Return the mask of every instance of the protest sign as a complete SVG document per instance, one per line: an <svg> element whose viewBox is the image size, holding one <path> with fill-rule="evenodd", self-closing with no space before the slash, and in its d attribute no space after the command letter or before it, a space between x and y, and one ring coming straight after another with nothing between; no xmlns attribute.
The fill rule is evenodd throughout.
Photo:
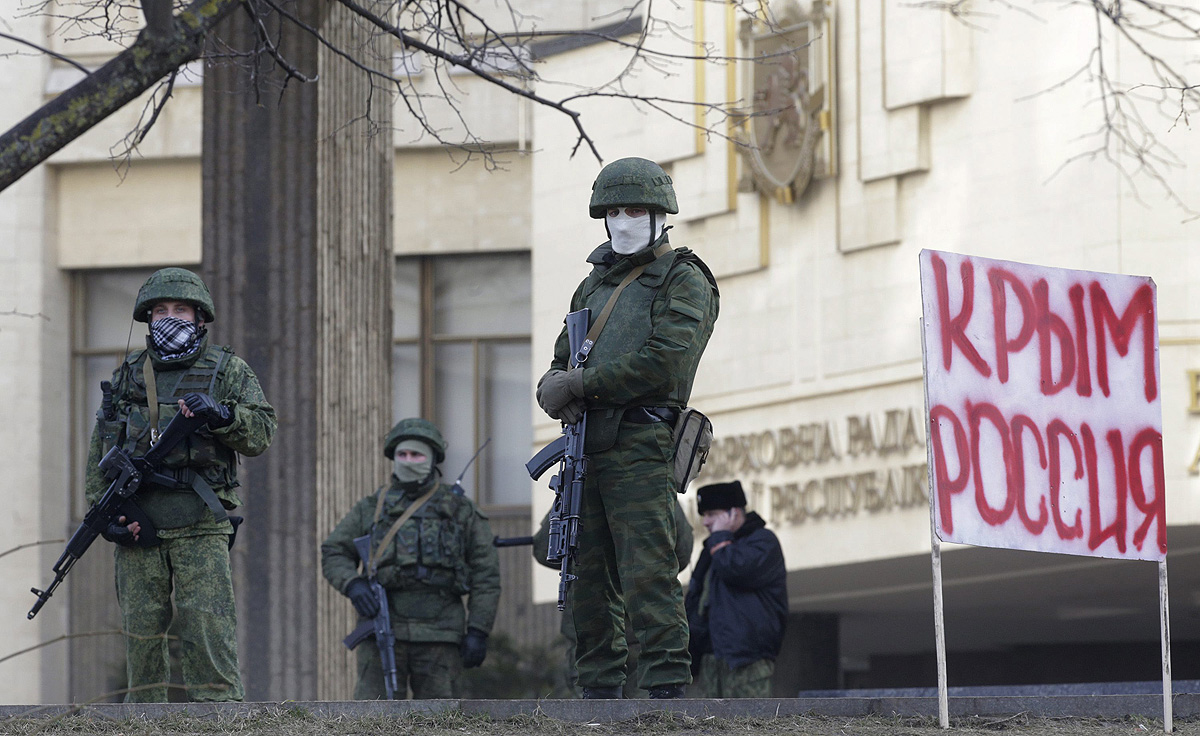
<svg viewBox="0 0 1200 736"><path fill-rule="evenodd" d="M926 250L920 253L932 509L935 532L942 541L985 546L1127 559L1164 560L1167 552L1166 515L1155 284L1150 278L1053 268Z"/></svg>

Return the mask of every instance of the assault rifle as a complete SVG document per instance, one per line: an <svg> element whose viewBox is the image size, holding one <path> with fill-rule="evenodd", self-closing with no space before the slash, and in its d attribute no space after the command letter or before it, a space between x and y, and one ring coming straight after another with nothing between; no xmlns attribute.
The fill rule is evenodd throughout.
<svg viewBox="0 0 1200 736"><path fill-rule="evenodd" d="M84 555L92 543L123 515L122 507L139 489L143 483L151 482L169 486L176 485L175 477L159 475L158 471L166 454L191 433L205 423L205 419L195 416L189 418L180 413L175 415L163 432L142 457L133 457L120 446L113 446L99 462L99 467L111 484L100 499L89 509L81 523L68 542L66 548L52 569L55 574L54 580L45 590L31 589L38 599L26 616L32 620L49 599L77 561ZM104 409L107 413L110 407L106 403Z"/></svg>
<svg viewBox="0 0 1200 736"><path fill-rule="evenodd" d="M344 645L352 651L369 636L374 636L381 658L387 700L394 700L398 685L395 655L395 639L390 620L387 592L378 581L373 570L368 568L370 556L371 535L367 534L354 539L354 544L367 575L367 582L378 605L378 612L373 618L364 620L349 634L344 638Z"/></svg>
<svg viewBox="0 0 1200 736"><path fill-rule="evenodd" d="M555 493L555 499L549 515L549 547L546 562L560 564L560 581L557 605L559 611L565 610L567 586L578 577L570 572L577 556L581 500L589 463L584 451L587 415L586 410L576 424L563 424L562 435L539 451L525 466L532 480L537 480L555 463L559 463L559 471L548 484ZM585 308L566 315L566 324L570 349L570 365L572 369L587 356L582 350L589 324L590 309Z"/></svg>

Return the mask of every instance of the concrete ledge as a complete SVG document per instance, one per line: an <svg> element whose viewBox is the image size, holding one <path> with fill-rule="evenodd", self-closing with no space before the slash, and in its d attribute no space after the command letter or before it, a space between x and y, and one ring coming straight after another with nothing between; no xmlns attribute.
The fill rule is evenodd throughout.
<svg viewBox="0 0 1200 736"><path fill-rule="evenodd" d="M500 720L517 717L544 716L567 722L620 722L655 713L672 713L691 717L768 718L808 715L855 717L875 715L937 717L937 698L924 697L825 698L709 700L705 699L588 701L560 699L542 700L317 701L304 702L123 704L107 703L84 705L0 706L0 718L47 718L78 713L86 717L121 721L136 718L154 719L184 716L218 719L244 718L285 711L298 711L321 717L390 717L457 712ZM950 697L949 710L952 717L1029 715L1035 717L1122 717L1134 715L1162 719L1162 695L1073 695L1069 696L998 696ZM1173 714L1176 719L1200 717L1200 694L1180 694L1173 697Z"/></svg>

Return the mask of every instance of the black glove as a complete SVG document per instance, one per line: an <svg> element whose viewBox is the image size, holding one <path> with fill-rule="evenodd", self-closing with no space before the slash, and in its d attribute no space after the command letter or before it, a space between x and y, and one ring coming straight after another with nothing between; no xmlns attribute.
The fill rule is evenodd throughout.
<svg viewBox="0 0 1200 736"><path fill-rule="evenodd" d="M360 616L367 618L374 618L379 612L379 605L367 581L361 578L356 578L346 587L346 595L351 601Z"/></svg>
<svg viewBox="0 0 1200 736"><path fill-rule="evenodd" d="M583 369L576 369L569 371L564 371L560 369L551 369L539 380L535 394L538 402L542 409L553 418L561 418L560 410L573 399L584 397L583 378Z"/></svg>
<svg viewBox="0 0 1200 736"><path fill-rule="evenodd" d="M469 628L460 646L460 650L464 667L469 668L479 667L483 662L486 656L488 634L476 628Z"/></svg>
<svg viewBox="0 0 1200 736"><path fill-rule="evenodd" d="M193 414L205 420L210 430L226 426L232 423L233 419L232 413L228 407L215 401L209 394L193 392L186 394L183 398L184 403Z"/></svg>
<svg viewBox="0 0 1200 736"><path fill-rule="evenodd" d="M582 399L576 398L570 401L559 410L559 418L563 423L572 425L578 423L583 416L586 409L586 405Z"/></svg>
<svg viewBox="0 0 1200 736"><path fill-rule="evenodd" d="M108 528L102 535L104 539L122 546L131 547L136 546L136 541L133 532L130 531L125 524L114 522L109 524Z"/></svg>

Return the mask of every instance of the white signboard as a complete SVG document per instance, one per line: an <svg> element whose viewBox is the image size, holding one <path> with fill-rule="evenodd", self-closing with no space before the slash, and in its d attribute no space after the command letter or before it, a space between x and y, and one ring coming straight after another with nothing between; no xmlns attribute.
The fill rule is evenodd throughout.
<svg viewBox="0 0 1200 736"><path fill-rule="evenodd" d="M1155 285L1150 278L1051 268L926 250L920 253L932 509L935 530L940 540L983 546L1129 559L1164 560L1167 552L1165 495Z"/></svg>

